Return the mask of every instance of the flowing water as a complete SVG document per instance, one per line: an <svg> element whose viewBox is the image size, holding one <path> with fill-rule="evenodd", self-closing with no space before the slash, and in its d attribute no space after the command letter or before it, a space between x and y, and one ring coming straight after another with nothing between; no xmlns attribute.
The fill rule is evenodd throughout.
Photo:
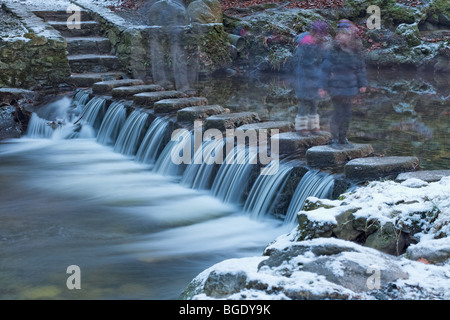
<svg viewBox="0 0 450 320"><path fill-rule="evenodd" d="M176 165L172 155L179 155L193 147L193 133L184 129L165 146L161 145L162 137L168 130L168 118L157 118L150 123L148 114L138 109L128 115L122 102L113 103L106 109L104 100L79 92L73 100L65 97L38 110L31 119L28 136L0 142L0 299L175 299L192 279L203 270L224 259L260 255L267 244L294 226L296 214L308 196L330 197L334 181L332 174L311 170L303 176L293 195L284 221L273 218L270 214L292 170L291 162L281 162L275 174L255 177L255 165L251 164L257 154L250 149L236 148L227 155L223 164L207 164L206 160L224 143L220 141L208 141L203 144L204 155L192 153L192 163ZM372 143L377 152L392 155L418 155L426 169L448 169L449 150L448 101L441 89L426 82L406 91L398 80L390 92L375 93L364 112L355 113L350 138ZM263 83L249 79L246 83L224 79L215 86L219 91L209 91L208 84L201 84L210 104L220 104L231 109L257 111L263 119L285 120L293 117L287 106L295 106L280 81ZM68 278L67 267L78 265L81 271L81 290L69 290L66 284ZM414 92L408 99L409 106L393 101L398 92ZM322 126L326 126L328 107L324 105L320 109ZM389 87L378 81L378 90ZM203 157L205 161L199 164L194 160Z"/></svg>

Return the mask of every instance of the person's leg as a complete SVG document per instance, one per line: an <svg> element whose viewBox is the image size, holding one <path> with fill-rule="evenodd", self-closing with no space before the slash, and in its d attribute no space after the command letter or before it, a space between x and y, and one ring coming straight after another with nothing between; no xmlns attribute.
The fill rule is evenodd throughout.
<svg viewBox="0 0 450 320"><path fill-rule="evenodd" d="M342 106L341 97L337 96L336 97L332 97L333 109L333 111L330 123L330 131L332 139L332 143L338 143L341 124L342 118Z"/></svg>
<svg viewBox="0 0 450 320"><path fill-rule="evenodd" d="M352 115L352 108L351 97L346 97L342 99L341 116L342 117L341 124L339 130L339 140L338 140L340 144L349 144L349 142L347 139L347 135L349 128Z"/></svg>
<svg viewBox="0 0 450 320"><path fill-rule="evenodd" d="M318 101L316 100L312 100L311 102L311 106L309 111L308 120L308 129L314 133L320 131L320 118L318 112Z"/></svg>
<svg viewBox="0 0 450 320"><path fill-rule="evenodd" d="M298 109L298 113L295 120L295 129L298 133L302 134L306 134L309 132L308 123L308 119L309 101L305 100L300 100L299 106Z"/></svg>

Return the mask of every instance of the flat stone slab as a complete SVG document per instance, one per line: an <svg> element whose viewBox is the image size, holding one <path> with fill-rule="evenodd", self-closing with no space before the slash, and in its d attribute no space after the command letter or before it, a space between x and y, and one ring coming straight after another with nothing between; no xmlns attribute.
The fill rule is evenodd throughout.
<svg viewBox="0 0 450 320"><path fill-rule="evenodd" d="M330 145L326 145L313 147L307 150L306 155L307 165L314 167L334 167L343 165L349 161L358 158L362 158L367 156L373 153L373 147L369 144L352 144L350 145L340 145L336 147Z"/></svg>
<svg viewBox="0 0 450 320"><path fill-rule="evenodd" d="M27 99L34 100L38 99L40 93L24 89L14 88L0 88L0 102L3 102L9 105L12 100Z"/></svg>
<svg viewBox="0 0 450 320"><path fill-rule="evenodd" d="M344 168L345 178L358 181L365 181L376 180L385 177L396 176L400 173L414 171L418 169L420 164L418 157L406 157L391 156L387 157L371 157L359 159L355 159L347 163Z"/></svg>
<svg viewBox="0 0 450 320"><path fill-rule="evenodd" d="M135 104L140 106L153 107L154 103L161 100L168 99L172 99L185 97L188 96L184 93L179 91L167 90L168 91L146 92L141 93L133 95L133 99Z"/></svg>
<svg viewBox="0 0 450 320"><path fill-rule="evenodd" d="M407 180L412 178L419 179L426 182L435 182L440 181L443 177L450 176L450 170L422 170L424 171L420 171L408 172L400 173L395 180L397 182L403 182Z"/></svg>
<svg viewBox="0 0 450 320"><path fill-rule="evenodd" d="M153 108L155 113L167 113L176 112L181 109L188 107L197 106L208 105L208 100L203 97L184 97L186 98L165 99L155 102Z"/></svg>
<svg viewBox="0 0 450 320"><path fill-rule="evenodd" d="M267 130L268 135L271 136L272 134L271 130L278 130L278 132L288 132L294 130L294 124L288 121L267 121L263 122L246 124L237 128L237 130L254 130L258 132L261 130Z"/></svg>
<svg viewBox="0 0 450 320"><path fill-rule="evenodd" d="M152 84L149 85L145 85L127 86L114 88L111 92L113 98L123 99L127 99L131 98L136 94L142 93L145 92L153 92L165 90L160 85Z"/></svg>
<svg viewBox="0 0 450 320"><path fill-rule="evenodd" d="M140 85L144 84L143 80L137 79L123 79L119 80L114 80L104 81L96 83L93 84L92 90L94 94L102 94L109 93L115 88L125 86L131 86Z"/></svg>
<svg viewBox="0 0 450 320"><path fill-rule="evenodd" d="M120 72L107 72L105 73L88 73L76 74L72 74L70 78L70 83L75 85L79 87L90 87L95 83L104 81L117 80L122 78L126 75Z"/></svg>
<svg viewBox="0 0 450 320"><path fill-rule="evenodd" d="M234 129L243 125L251 123L256 123L261 121L258 114L254 112L239 112L237 113L228 113L216 115L206 118L205 123L205 129L212 129L212 128L224 131L227 129Z"/></svg>
<svg viewBox="0 0 450 320"><path fill-rule="evenodd" d="M213 115L221 114L230 111L227 109L225 109L221 106L217 105L205 105L201 106L197 106L184 108L177 112L177 122L193 122L197 120L203 120Z"/></svg>
<svg viewBox="0 0 450 320"><path fill-rule="evenodd" d="M289 154L296 154L301 157L305 156L308 149L317 146L327 145L331 139L331 134L326 131L321 131L313 135L312 134L307 136L301 135L294 131L289 132L283 132L279 134L271 136L272 141L277 141L279 148L279 153L284 155Z"/></svg>

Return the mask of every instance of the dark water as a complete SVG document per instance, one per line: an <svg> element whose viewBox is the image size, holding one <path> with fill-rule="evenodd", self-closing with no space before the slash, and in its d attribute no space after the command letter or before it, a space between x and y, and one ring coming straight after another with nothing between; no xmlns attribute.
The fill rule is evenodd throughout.
<svg viewBox="0 0 450 320"><path fill-rule="evenodd" d="M419 73L413 70L387 70L367 69L369 88L367 93L356 97L353 109L353 116L349 133L349 141L357 143L371 143L376 154L388 156L416 156L420 159L423 170L450 169L450 76L446 74ZM228 108L232 111L256 111L263 120L287 120L294 121L297 110L297 102L293 86L294 74L266 74L256 73L252 75L214 78L200 83L199 88L211 104L218 104ZM326 99L318 105L322 130L329 130L329 122L332 110L331 102Z"/></svg>

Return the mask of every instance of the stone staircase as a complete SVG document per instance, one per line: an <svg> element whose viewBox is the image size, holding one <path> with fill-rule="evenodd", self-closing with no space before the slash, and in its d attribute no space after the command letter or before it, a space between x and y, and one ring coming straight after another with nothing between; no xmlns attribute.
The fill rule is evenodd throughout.
<svg viewBox="0 0 450 320"><path fill-rule="evenodd" d="M72 73L69 83L77 87L91 87L95 82L121 79L126 78L125 74L119 71L119 60L117 56L110 54L111 50L111 45L109 39L102 36L101 24L94 20L89 12L82 10L81 15L80 28L68 28L67 21L70 15L65 11L34 11L34 14L40 17L55 29L59 31L62 36L66 38L67 43L68 57Z"/></svg>

